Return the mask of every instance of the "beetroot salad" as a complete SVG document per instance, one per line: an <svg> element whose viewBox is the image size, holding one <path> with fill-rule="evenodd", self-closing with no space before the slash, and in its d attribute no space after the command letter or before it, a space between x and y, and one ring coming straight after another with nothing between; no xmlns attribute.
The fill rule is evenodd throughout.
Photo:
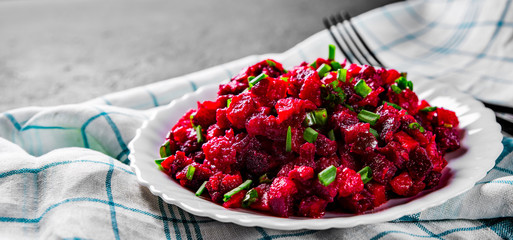
<svg viewBox="0 0 513 240"><path fill-rule="evenodd" d="M373 209L393 198L409 197L437 186L447 162L443 155L459 148L460 144L457 116L452 111L430 105L424 100L419 100L405 74L392 69L375 68L371 66L341 63L334 60L335 47L330 44L328 59L320 58L310 64L304 62L288 71L281 64L271 59L264 60L244 69L229 82L219 86L217 100L198 102L198 108L189 110L171 129L160 149L161 159L155 161L162 170L182 186L196 192L197 197L205 197L228 208L247 208L282 217L296 216L320 218L328 211L360 214Z"/></svg>

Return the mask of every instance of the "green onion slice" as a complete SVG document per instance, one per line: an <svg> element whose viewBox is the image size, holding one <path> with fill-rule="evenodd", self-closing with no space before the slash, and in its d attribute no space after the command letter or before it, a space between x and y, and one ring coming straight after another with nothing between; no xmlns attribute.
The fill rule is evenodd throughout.
<svg viewBox="0 0 513 240"><path fill-rule="evenodd" d="M291 126L288 126L286 140L286 152L291 152L292 142L291 130Z"/></svg>
<svg viewBox="0 0 513 240"><path fill-rule="evenodd" d="M318 173L318 177L319 181L322 185L327 186L333 182L336 179L337 169L335 166L331 165L322 171Z"/></svg>
<svg viewBox="0 0 513 240"><path fill-rule="evenodd" d="M160 154L160 157L163 158L167 157L171 155L170 142L170 140L166 140L166 142L164 142L161 146L159 150Z"/></svg>
<svg viewBox="0 0 513 240"><path fill-rule="evenodd" d="M332 68L332 70L337 70L342 68L342 67L340 63L336 61L332 61L330 64Z"/></svg>
<svg viewBox="0 0 513 240"><path fill-rule="evenodd" d="M432 106L430 107L426 107L420 110L420 111L425 112L431 112L437 110L437 107L436 106Z"/></svg>
<svg viewBox="0 0 513 240"><path fill-rule="evenodd" d="M242 190L249 188L250 184L251 186L252 180L247 179L249 180L247 180L237 187L233 189L225 194L224 193L223 201L226 202L234 195L241 191Z"/></svg>
<svg viewBox="0 0 513 240"><path fill-rule="evenodd" d="M375 137L377 140L379 138L379 134L378 133L375 129L371 128L370 127L369 132L372 133Z"/></svg>
<svg viewBox="0 0 513 240"><path fill-rule="evenodd" d="M314 143L316 141L318 134L318 132L313 129L309 127L305 129L303 136L306 141L310 143Z"/></svg>
<svg viewBox="0 0 513 240"><path fill-rule="evenodd" d="M248 88L250 89L260 81L263 79L268 77L269 76L264 73L262 73L257 76L253 78L249 77L248 76L249 85L248 83Z"/></svg>
<svg viewBox="0 0 513 240"><path fill-rule="evenodd" d="M201 132L202 132L202 128L201 125L199 125L195 127L194 128L196 132L197 140L198 144L199 143L203 142L204 138L203 140L203 136Z"/></svg>
<svg viewBox="0 0 513 240"><path fill-rule="evenodd" d="M390 102L384 101L383 102L384 105L385 103L390 106L394 107L395 109L400 110L403 108L398 105Z"/></svg>
<svg viewBox="0 0 513 240"><path fill-rule="evenodd" d="M312 126L316 124L316 121L315 116L313 112L308 112L307 114L306 112L305 118L303 122L305 126Z"/></svg>
<svg viewBox="0 0 513 240"><path fill-rule="evenodd" d="M227 100L227 106L226 106L228 109L231 103L232 99L231 98Z"/></svg>
<svg viewBox="0 0 513 240"><path fill-rule="evenodd" d="M402 91L402 89L395 85L391 85L391 89L397 94L400 94Z"/></svg>
<svg viewBox="0 0 513 240"><path fill-rule="evenodd" d="M334 60L335 58L335 56L336 46L332 44L329 44L329 51L328 60Z"/></svg>
<svg viewBox="0 0 513 240"><path fill-rule="evenodd" d="M275 67L276 66L275 62L274 62L271 60L267 59L266 62L270 67Z"/></svg>
<svg viewBox="0 0 513 240"><path fill-rule="evenodd" d="M328 115L327 110L323 108L319 108L321 109L318 109L313 112L316 122L316 124L323 126L327 123L327 119Z"/></svg>
<svg viewBox="0 0 513 240"><path fill-rule="evenodd" d="M334 131L332 128L328 133L328 138L333 141L337 140L336 139L335 136Z"/></svg>
<svg viewBox="0 0 513 240"><path fill-rule="evenodd" d="M358 119L364 122L370 123L371 125L375 125L378 120L379 120L380 116L380 115L377 114L366 110L361 110L359 114L357 116Z"/></svg>
<svg viewBox="0 0 513 240"><path fill-rule="evenodd" d="M358 172L361 176L361 178L364 184L365 184L372 180L372 171L370 167L368 166L367 166L358 171Z"/></svg>
<svg viewBox="0 0 513 240"><path fill-rule="evenodd" d="M192 180L196 169L194 166L190 165L189 165L186 173L186 177L188 180Z"/></svg>
<svg viewBox="0 0 513 240"><path fill-rule="evenodd" d="M425 131L425 130L418 122L415 122L411 123L407 126L411 129L417 129L422 133L426 132Z"/></svg>
<svg viewBox="0 0 513 240"><path fill-rule="evenodd" d="M285 82L288 82L289 77L282 77L284 76L280 77L280 81L281 80Z"/></svg>
<svg viewBox="0 0 513 240"><path fill-rule="evenodd" d="M266 172L264 175L263 173L263 175L259 177L259 183L272 183L272 181L268 176Z"/></svg>
<svg viewBox="0 0 513 240"><path fill-rule="evenodd" d="M338 69L337 72L337 78L339 81L346 82L347 74L347 69Z"/></svg>
<svg viewBox="0 0 513 240"><path fill-rule="evenodd" d="M364 98L370 93L372 92L372 90L366 83L363 79L362 79L358 81L354 87L355 90L357 94Z"/></svg>
<svg viewBox="0 0 513 240"><path fill-rule="evenodd" d="M163 158L155 160L155 164L157 165L159 170L164 170L161 164L166 158Z"/></svg>
<svg viewBox="0 0 513 240"><path fill-rule="evenodd" d="M250 190L245 194L245 195L242 201L242 207L247 208L252 204L258 199L258 193L254 188Z"/></svg>
<svg viewBox="0 0 513 240"><path fill-rule="evenodd" d="M196 113L192 113L189 118L190 118L190 122L192 127L195 127L195 124L193 122L194 117Z"/></svg>
<svg viewBox="0 0 513 240"><path fill-rule="evenodd" d="M323 63L318 69L317 67L317 70L319 77L323 78L327 72L328 73L331 69L331 67L330 66Z"/></svg>
<svg viewBox="0 0 513 240"><path fill-rule="evenodd" d="M316 69L317 67L317 62L315 61L311 63L310 66Z"/></svg>
<svg viewBox="0 0 513 240"><path fill-rule="evenodd" d="M195 195L199 197L200 196L201 196L206 188L206 185L208 181L204 181L203 183L198 189L195 194Z"/></svg>

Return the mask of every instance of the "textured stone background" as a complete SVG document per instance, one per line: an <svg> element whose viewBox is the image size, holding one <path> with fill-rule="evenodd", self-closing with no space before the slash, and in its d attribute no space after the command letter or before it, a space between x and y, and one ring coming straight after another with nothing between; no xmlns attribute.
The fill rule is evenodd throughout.
<svg viewBox="0 0 513 240"><path fill-rule="evenodd" d="M324 16L347 10L355 15L398 0L361 0L357 1L341 0L222 0L188 1L166 0L0 0L0 112L15 108L34 105L43 106L76 103L106 94L178 76L234 60L249 55L284 51L324 28L320 19Z"/></svg>

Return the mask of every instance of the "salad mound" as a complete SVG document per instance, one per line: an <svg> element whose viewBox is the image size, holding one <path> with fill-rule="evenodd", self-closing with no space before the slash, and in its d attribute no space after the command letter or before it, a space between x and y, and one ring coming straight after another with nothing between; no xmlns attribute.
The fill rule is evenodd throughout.
<svg viewBox="0 0 513 240"><path fill-rule="evenodd" d="M390 199L414 196L426 189L431 189L437 186L447 162L443 155L459 148L460 143L457 118L454 112L440 107L431 106L424 100L419 100L407 75L392 69L375 68L371 66L341 63L334 60L335 48L331 44L328 59L320 58L310 64L304 62L288 71L277 61L266 59L244 69L227 83L219 86L217 100L198 102L198 108L187 111L172 128L160 149L161 159L155 161L158 166L181 185L227 208L248 208L282 217L297 216L320 218L328 211L360 214L378 207Z"/></svg>

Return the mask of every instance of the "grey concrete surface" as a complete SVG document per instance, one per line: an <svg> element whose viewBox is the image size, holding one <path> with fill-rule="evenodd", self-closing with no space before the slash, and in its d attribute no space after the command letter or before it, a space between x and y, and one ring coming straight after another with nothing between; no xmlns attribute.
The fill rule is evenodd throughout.
<svg viewBox="0 0 513 240"><path fill-rule="evenodd" d="M0 0L0 112L15 108L34 105L43 106L76 103L106 94L178 76L234 60L249 55L285 51L323 28L321 18L345 9L355 15L398 0L361 0L357 1L341 0L246 0L186 1L164 0Z"/></svg>

